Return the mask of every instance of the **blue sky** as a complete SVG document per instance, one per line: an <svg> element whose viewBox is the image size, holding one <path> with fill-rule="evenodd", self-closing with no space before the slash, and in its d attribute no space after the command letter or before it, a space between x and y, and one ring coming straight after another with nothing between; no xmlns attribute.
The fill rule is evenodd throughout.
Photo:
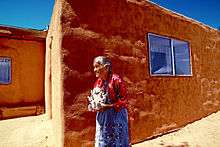
<svg viewBox="0 0 220 147"><path fill-rule="evenodd" d="M153 2L160 5L161 6L181 14L198 21L210 26L214 28L219 28L220 24L220 0L150 0Z"/></svg>
<svg viewBox="0 0 220 147"><path fill-rule="evenodd" d="M28 28L37 29L41 30L46 28L49 25L53 7L54 3L54 0L0 0L0 24L5 25L21 27ZM220 25L220 0L150 0L166 8L184 15L191 18L208 25L214 28L218 28Z"/></svg>
<svg viewBox="0 0 220 147"><path fill-rule="evenodd" d="M50 16L51 18L54 2L54 0L0 0L0 24L2 25L6 25L19 27L37 29L41 30L46 28L49 25L50 21Z"/></svg>

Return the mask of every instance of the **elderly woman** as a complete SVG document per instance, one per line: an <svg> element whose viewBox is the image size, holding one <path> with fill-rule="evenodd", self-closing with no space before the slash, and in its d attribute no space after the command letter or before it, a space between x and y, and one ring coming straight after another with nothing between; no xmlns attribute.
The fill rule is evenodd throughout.
<svg viewBox="0 0 220 147"><path fill-rule="evenodd" d="M112 65L111 61L107 58L103 56L99 56L94 59L93 65L96 77L98 78L94 85L94 88L89 99L90 103L89 106L89 110L97 112L96 117L96 129L95 146L98 147L112 147L110 146L117 147L129 147L128 121L127 104L127 90L125 84L121 78L116 74L112 74ZM100 97L96 101L96 105L92 105L91 99L95 99L95 97Z"/></svg>

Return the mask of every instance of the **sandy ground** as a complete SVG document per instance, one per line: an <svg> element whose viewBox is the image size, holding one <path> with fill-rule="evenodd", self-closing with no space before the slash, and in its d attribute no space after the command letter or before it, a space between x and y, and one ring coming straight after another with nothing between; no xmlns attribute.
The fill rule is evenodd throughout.
<svg viewBox="0 0 220 147"><path fill-rule="evenodd" d="M220 147L220 111L212 114L207 117L188 125L175 132L165 135L162 136L152 140L146 141L145 142L133 145L132 147Z"/></svg>

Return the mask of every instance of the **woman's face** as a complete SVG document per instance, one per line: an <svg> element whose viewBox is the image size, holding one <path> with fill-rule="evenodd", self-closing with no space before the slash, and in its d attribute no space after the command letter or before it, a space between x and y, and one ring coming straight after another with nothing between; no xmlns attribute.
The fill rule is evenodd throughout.
<svg viewBox="0 0 220 147"><path fill-rule="evenodd" d="M104 79L108 76L107 75L108 72L105 66L97 62L96 62L93 64L94 70L96 77Z"/></svg>

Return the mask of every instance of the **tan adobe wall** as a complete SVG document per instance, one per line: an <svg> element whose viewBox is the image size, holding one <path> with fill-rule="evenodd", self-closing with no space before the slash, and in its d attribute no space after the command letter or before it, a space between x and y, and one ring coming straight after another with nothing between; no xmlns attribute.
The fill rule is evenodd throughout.
<svg viewBox="0 0 220 147"><path fill-rule="evenodd" d="M220 33L216 30L210 28L194 21L165 10L146 1L126 0L120 0L116 1L108 0L64 0L62 7L62 33L63 37L62 44L64 83L64 99L65 143L66 146L79 145L92 145L94 140L95 124L95 114L87 111L87 103L86 98L95 80L92 67L92 61L95 56L104 54L112 59L114 72L119 73L125 80L129 89L130 96L129 100L131 108L130 111L130 127L132 143L139 142L156 135L180 128L189 123L199 119L219 110L220 100L220 72L219 68L220 50ZM150 32L190 42L192 70L194 76L186 77L151 77L149 74L148 44L146 38L146 34Z"/></svg>
<svg viewBox="0 0 220 147"><path fill-rule="evenodd" d="M41 113L44 113L45 105L44 76L45 78L45 59L46 37L46 32L34 31L27 30L18 28L13 28L1 26L0 29L0 57L11 57L11 77L11 83L6 85L0 84L0 101L1 119L7 119L9 120L0 120L0 129L1 133L0 138L0 146L29 146L34 144L36 147L40 145L50 145L53 143L48 143L54 137L51 137L52 124L48 114L48 113L42 115L36 116L36 110L39 106L43 109ZM8 119L13 117L14 119Z"/></svg>
<svg viewBox="0 0 220 147"><path fill-rule="evenodd" d="M44 113L45 103L44 90L45 56L46 34L48 33L45 31L40 31L28 29L15 28L13 27L0 26L0 58L10 58L11 62L11 79L10 83L6 84L0 84L1 91L0 96L1 97L0 102L0 119L6 119L16 117L32 115L36 115Z"/></svg>
<svg viewBox="0 0 220 147"><path fill-rule="evenodd" d="M62 127L62 120L61 118L62 114L61 101L61 97L58 93L58 88L56 87L61 85L55 81L57 80L60 81L57 77L61 77L59 73L58 76L55 76L57 72L57 67L52 74L51 60L55 66L56 66L57 58L59 59L59 57L52 55L56 59L51 59L51 49L55 50L60 48L60 40L59 29L60 28L56 26L60 24L59 21L60 8L61 8L60 4L57 2L54 7L54 11L53 15L51 19L51 26L54 26L53 30L49 29L48 33L49 35L53 34L54 36L55 43L52 44L50 38L46 38L47 31L42 40L42 36L39 34L35 36L32 33L36 33L35 31L31 32L30 36L29 31L20 30L22 33L12 39L7 39L10 35L6 35L7 31L2 32L5 33L0 38L7 40L8 46L19 47L19 50L12 49L18 53L22 47L27 53L23 52L18 56L25 57L29 57L24 61L36 61L35 57L31 58L28 56L32 53L36 55L45 55L45 60L44 58L40 61L39 66L43 63L47 66L41 69L38 66L39 71L34 71L37 73L32 73L34 77L38 72L39 76L38 81L42 73L45 78L43 84L44 85L39 88L43 88L43 95L45 95L44 102L45 100L45 113L41 115L37 116L22 117L13 119L3 120L0 121L0 146L9 147L13 146L16 147L26 146L37 147L46 147L44 146L53 147L59 147L63 146ZM24 93L29 93L33 92L31 96L37 97L36 100L39 98L34 94L36 89L32 90L24 88L22 92L25 91ZM37 82L35 83L33 82L28 84L36 84L34 85L29 85L26 83L21 82L20 89L24 85L38 88ZM36 52L38 47L44 47L44 52ZM20 61L25 68L27 65ZM19 72L23 74L22 67ZM26 75L30 78L34 78L28 74ZM26 72L33 70L34 69L29 69ZM52 82L53 80L53 84L58 86L52 86ZM45 38L47 41L46 46L45 44ZM2 86L0 92L2 95ZM59 34L54 34L54 31L58 33ZM26 78L25 77L25 82L28 82ZM21 39L20 40L16 42L17 39ZM42 43L35 43L39 41ZM46 55L45 52L45 48L46 47ZM32 50L34 52L28 52ZM46 72L42 72L43 69ZM29 100L28 98L23 100ZM17 78L13 80L18 80ZM4 52L5 54L8 52ZM54 96L52 99L52 95Z"/></svg>
<svg viewBox="0 0 220 147"><path fill-rule="evenodd" d="M0 57L7 57L11 58L12 68L11 76L12 75L11 83L6 85L0 85L1 91L0 98L1 96L0 102L0 106L8 106L16 104L20 106L24 105L27 103L44 103L44 74L45 60L44 62L45 56L45 41L43 42L25 40L6 38L0 38Z"/></svg>

